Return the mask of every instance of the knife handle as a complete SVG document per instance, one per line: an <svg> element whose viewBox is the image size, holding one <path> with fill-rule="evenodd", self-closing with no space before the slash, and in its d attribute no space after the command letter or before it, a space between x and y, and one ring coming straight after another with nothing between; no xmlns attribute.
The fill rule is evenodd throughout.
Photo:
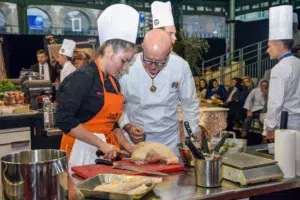
<svg viewBox="0 0 300 200"><path fill-rule="evenodd" d="M104 154L101 150L97 150L96 153L97 157L104 156ZM121 155L117 155L114 159L111 160L114 161L118 161L123 159L119 156Z"/></svg>
<svg viewBox="0 0 300 200"><path fill-rule="evenodd" d="M194 157L194 158L198 159L202 159L205 160L205 158L200 149L198 149L194 146L193 142L189 139L188 138L185 142L185 143L189 148L191 152Z"/></svg>
<svg viewBox="0 0 300 200"><path fill-rule="evenodd" d="M103 159L96 159L95 162L96 164L100 164L104 165L113 166L113 162L109 160Z"/></svg>
<svg viewBox="0 0 300 200"><path fill-rule="evenodd" d="M203 131L202 130L201 136L203 148L203 152L205 153L209 153L208 140L207 142L206 133Z"/></svg>
<svg viewBox="0 0 300 200"><path fill-rule="evenodd" d="M195 136L193 134L188 121L185 121L184 124L186 130L190 138L191 139L195 139Z"/></svg>
<svg viewBox="0 0 300 200"><path fill-rule="evenodd" d="M214 150L217 152L219 152L219 151L221 147L224 143L226 139L230 136L230 133L226 133L228 134L225 134L219 143L215 146Z"/></svg>

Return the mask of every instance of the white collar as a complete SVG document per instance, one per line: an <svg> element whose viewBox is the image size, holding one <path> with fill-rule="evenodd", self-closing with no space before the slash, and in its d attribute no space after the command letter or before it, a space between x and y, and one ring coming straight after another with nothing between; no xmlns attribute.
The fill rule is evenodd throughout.
<svg viewBox="0 0 300 200"><path fill-rule="evenodd" d="M42 64L39 63L39 67L44 66L44 67L49 65L48 64L46 61L46 63L42 65Z"/></svg>

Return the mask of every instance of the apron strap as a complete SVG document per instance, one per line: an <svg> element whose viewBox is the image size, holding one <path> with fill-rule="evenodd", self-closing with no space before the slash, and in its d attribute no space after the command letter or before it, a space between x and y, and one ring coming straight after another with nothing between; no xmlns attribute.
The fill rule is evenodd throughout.
<svg viewBox="0 0 300 200"><path fill-rule="evenodd" d="M104 80L103 73L100 66L100 59L96 59L94 62L96 63L99 73L100 77L103 87L103 91L106 92L106 90L104 84ZM119 93L119 91L117 86L113 78L109 75L108 74L109 79L117 93L118 95Z"/></svg>

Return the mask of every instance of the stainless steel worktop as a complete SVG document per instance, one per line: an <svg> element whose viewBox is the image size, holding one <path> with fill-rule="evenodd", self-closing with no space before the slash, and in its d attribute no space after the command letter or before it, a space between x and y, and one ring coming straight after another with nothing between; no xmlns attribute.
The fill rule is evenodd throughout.
<svg viewBox="0 0 300 200"><path fill-rule="evenodd" d="M222 182L222 186L217 188L203 188L195 186L194 173L194 168L189 168L184 172L172 173L171 175L164 179L163 183L159 184L154 190L154 192L148 195L147 199L161 199L165 200L180 199L220 199L224 200L228 199L239 199L244 198L276 192L298 188L300 188L300 177L293 179L283 179L279 181L271 182L264 183L242 188L237 184L224 180ZM79 200L83 199L79 192L75 189L74 185L70 191L70 199ZM73 183L76 184L83 180L80 177L73 175L72 177Z"/></svg>
<svg viewBox="0 0 300 200"><path fill-rule="evenodd" d="M229 199L239 199L244 198L276 192L298 188L300 189L300 177L292 179L283 179L276 181L268 182L254 185L246 187L240 187L240 185L234 183L223 179L221 187L215 188L203 188L195 186L195 181L194 168L186 168L185 171L173 173L164 179L163 183L160 184L155 188L153 193L149 194L146 199L161 199L165 200L182 199L220 199L224 200ZM75 200L81 200L82 198L80 194L73 185L72 189L70 191L70 199ZM249 153L254 153L255 149L259 149L266 148L268 145L257 145L259 146L249 148ZM73 174L72 178L72 182L76 184L83 180L79 177Z"/></svg>
<svg viewBox="0 0 300 200"><path fill-rule="evenodd" d="M229 181L223 180L221 187L215 188L203 188L195 186L195 181L194 168L186 168L185 171L173 173L164 179L163 183L159 184L145 199L152 199L150 200L159 199L167 200L182 199L220 199L224 200L235 199L240 199L260 195L299 188L300 190L300 177L292 179L283 179L275 181L254 185L247 187L240 187L239 185ZM80 183L83 179L76 175L72 175L69 181L69 199L74 200L84 200L80 193L76 188L76 184ZM258 149L266 148L266 145L259 145L258 147L249 147L249 153L251 153Z"/></svg>

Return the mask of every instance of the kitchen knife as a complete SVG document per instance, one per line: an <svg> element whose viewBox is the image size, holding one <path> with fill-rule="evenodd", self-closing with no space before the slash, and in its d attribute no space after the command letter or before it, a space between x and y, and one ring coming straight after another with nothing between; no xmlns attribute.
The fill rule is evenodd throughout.
<svg viewBox="0 0 300 200"><path fill-rule="evenodd" d="M205 160L205 158L201 151L201 150L196 148L193 143L190 139L186 139L185 143L189 148L191 152L194 157L194 158L198 159L202 159Z"/></svg>
<svg viewBox="0 0 300 200"><path fill-rule="evenodd" d="M196 139L196 138L193 134L191 129L189 125L189 122L185 121L184 124L186 130L188 134L191 139Z"/></svg>
<svg viewBox="0 0 300 200"><path fill-rule="evenodd" d="M113 166L113 161L108 160L104 159L96 159L95 162L96 164L100 164L104 165Z"/></svg>
<svg viewBox="0 0 300 200"><path fill-rule="evenodd" d="M150 174L164 176L168 176L168 174L154 171L150 170L143 169L138 167L127 165L122 164L120 163L114 162L113 165L114 168L119 169L127 170L132 171L145 173Z"/></svg>
<svg viewBox="0 0 300 200"><path fill-rule="evenodd" d="M97 157L104 156L104 154L101 150L97 150L96 153ZM114 161L117 161L122 160L121 156L120 155L116 155L118 156L110 160Z"/></svg>
<svg viewBox="0 0 300 200"><path fill-rule="evenodd" d="M203 143L201 143L203 147L203 152L206 153L210 153L208 145L208 143L205 132L203 131L202 130L201 137L202 141L201 142Z"/></svg>

